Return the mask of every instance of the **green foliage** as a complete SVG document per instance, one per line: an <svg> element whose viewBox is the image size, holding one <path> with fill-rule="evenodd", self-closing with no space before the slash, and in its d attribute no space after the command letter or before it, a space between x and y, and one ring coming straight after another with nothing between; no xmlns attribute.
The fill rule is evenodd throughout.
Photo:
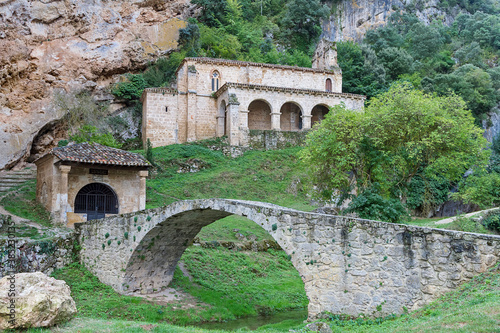
<svg viewBox="0 0 500 333"><path fill-rule="evenodd" d="M122 77L126 80L115 85L112 89L112 93L119 98L130 100L139 99L142 94L143 90L147 87L147 83L143 75L139 74L126 74Z"/></svg>
<svg viewBox="0 0 500 333"><path fill-rule="evenodd" d="M347 213L356 212L360 218L376 220L395 223L408 221L410 217L404 205L398 199L392 198L385 198L380 195L380 188L378 183L374 183L371 187L365 189L355 197L353 199L346 210Z"/></svg>
<svg viewBox="0 0 500 333"><path fill-rule="evenodd" d="M500 174L496 172L489 173L479 169L471 175L467 177L459 187L459 192L452 194L454 199L462 200L467 203L473 203L479 205L480 208L484 209L500 205Z"/></svg>
<svg viewBox="0 0 500 333"><path fill-rule="evenodd" d="M292 48L296 48L304 52L309 53L315 50L310 48L312 43L314 45L321 33L321 29L320 22L322 18L326 18L329 12L328 8L318 0L291 0L286 4L286 9L281 22L281 36Z"/></svg>
<svg viewBox="0 0 500 333"><path fill-rule="evenodd" d="M64 90L59 90L54 93L54 107L64 114L63 120L67 126L70 134L74 133L81 125L86 125L97 126L100 124L101 118L107 114L108 110L108 104L104 103L96 103L89 92L84 90L78 91L65 92Z"/></svg>
<svg viewBox="0 0 500 333"><path fill-rule="evenodd" d="M487 232L481 224L474 220L474 219L463 216L460 216L454 220L452 225L453 229L466 232L483 233L487 233Z"/></svg>
<svg viewBox="0 0 500 333"><path fill-rule="evenodd" d="M346 92L361 93L365 92L369 97L373 96L372 89L375 82L379 85L377 91L383 91L393 82L403 79L408 80L416 87L422 88L429 93L437 93L443 96L452 91L459 95L466 101L476 120L482 120L491 109L500 99L498 79L500 71L498 67L488 68L500 54L500 18L496 15L480 12L458 15L451 27L435 22L429 25L422 24L414 14L395 12L391 16L387 25L367 32L361 48L363 51L364 61L360 61L359 56L350 65L347 60L338 59L343 62L343 72L347 74L347 80L343 85ZM375 76L374 80L363 82L361 78L369 73ZM339 57L343 50L339 48ZM382 79L382 72L385 76L385 80Z"/></svg>
<svg viewBox="0 0 500 333"><path fill-rule="evenodd" d="M35 222L47 227L51 227L52 225L50 214L36 199L36 180L29 180L19 187L14 189L7 195L0 199L0 205L4 207L6 210L15 215Z"/></svg>
<svg viewBox="0 0 500 333"><path fill-rule="evenodd" d="M487 228L494 231L499 232L500 232L500 211L495 211L495 212L488 214L488 216L483 219L482 224Z"/></svg>
<svg viewBox="0 0 500 333"><path fill-rule="evenodd" d="M464 172L474 165L486 166L489 153L486 149L486 141L482 136L482 130L476 126L462 99L455 95L440 97L431 96L412 88L407 84L396 84L388 91L371 100L370 104L363 113L349 111L343 106L334 107L327 115L323 122L308 134L306 148L300 153L301 159L309 173L309 182L315 189L315 195L327 200L331 199L333 194L343 194L343 199L347 198L352 188L357 187L360 194L377 182L382 198L399 198L405 203L414 177L418 176L422 179L435 179L440 186L446 187L446 183L460 180ZM434 204L442 200L442 194L436 193ZM417 201L412 201L412 208L416 208ZM363 206L368 201L364 199L359 205Z"/></svg>
<svg viewBox="0 0 500 333"><path fill-rule="evenodd" d="M425 215L441 204L447 201L450 188L450 182L444 178L439 176L435 177L427 178L421 172L411 179L408 185L408 192L406 204L408 208L417 211L421 215Z"/></svg>
<svg viewBox="0 0 500 333"><path fill-rule="evenodd" d="M121 146L112 135L111 133L103 133L98 131L96 127L87 125L80 128L77 134L70 136L71 140L77 143L88 142L92 143L93 142L101 144L107 146L115 148L120 148Z"/></svg>

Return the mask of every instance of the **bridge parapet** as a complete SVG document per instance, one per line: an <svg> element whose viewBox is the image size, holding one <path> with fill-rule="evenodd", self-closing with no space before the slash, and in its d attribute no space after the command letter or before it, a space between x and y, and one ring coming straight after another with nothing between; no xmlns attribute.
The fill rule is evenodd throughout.
<svg viewBox="0 0 500 333"><path fill-rule="evenodd" d="M92 221L75 225L82 245L81 260L100 280L122 293L137 290L147 293L166 287L170 283L177 263L185 249L203 227L223 217L234 214L247 217L265 229L277 242L289 256L304 282L306 293L309 299L309 317L313 318L325 311L337 314L384 316L418 308L496 264L500 257L500 236L478 234L389 223L299 211L265 203L224 199L203 199L205 200L180 201L164 207Z"/></svg>

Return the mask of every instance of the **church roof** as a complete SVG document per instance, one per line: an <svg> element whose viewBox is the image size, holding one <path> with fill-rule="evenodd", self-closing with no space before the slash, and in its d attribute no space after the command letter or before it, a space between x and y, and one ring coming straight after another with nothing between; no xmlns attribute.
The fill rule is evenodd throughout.
<svg viewBox="0 0 500 333"><path fill-rule="evenodd" d="M62 161L67 162L74 162L105 165L130 166L148 167L152 165L141 155L136 153L132 153L124 150L113 148L96 143L91 143L86 142L62 147L57 147L52 149L51 153Z"/></svg>
<svg viewBox="0 0 500 333"><path fill-rule="evenodd" d="M335 67L332 69L325 69L293 66L273 64L261 63L244 61L224 59L219 58L197 57L186 57L183 61L179 66L176 72L177 73L184 63L188 61L194 61L204 63L211 63L220 65L239 66L251 66L273 68L285 69L289 70L324 73L341 73L340 67Z"/></svg>

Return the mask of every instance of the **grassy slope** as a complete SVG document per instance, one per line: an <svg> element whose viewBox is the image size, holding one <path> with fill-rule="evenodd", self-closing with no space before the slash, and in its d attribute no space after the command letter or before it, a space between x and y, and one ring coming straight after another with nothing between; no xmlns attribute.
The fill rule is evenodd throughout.
<svg viewBox="0 0 500 333"><path fill-rule="evenodd" d="M500 332L500 275L497 268L478 276L458 289L445 295L436 301L411 314L397 318L379 322L368 320L338 320L334 318L330 321L324 320L330 324L334 332L486 332ZM79 332L83 333L98 332L144 332L148 328L152 328L151 332L177 332L181 333L206 332L217 333L222 331L211 331L195 328L176 327L167 324L148 321L138 322L119 320L78 318L49 331L55 332ZM257 331L266 333L281 332L288 332L291 327L297 332L307 332L302 328L306 325L292 322L262 327ZM45 332L49 330L44 329L32 329L27 332Z"/></svg>
<svg viewBox="0 0 500 333"><path fill-rule="evenodd" d="M203 249L190 247L181 259L193 277L192 283L177 270L172 285L188 292L210 306L187 310L175 309L171 306L162 306L151 304L139 298L119 296L107 286L101 284L85 270L77 266L64 269L55 273L56 277L67 281L71 287L80 312L79 316L93 319L79 319L68 325L66 332L77 330L82 332L107 331L125 332L144 331L140 326L148 322L157 325L154 332L203 332L198 329L175 328L160 323L165 321L179 324L210 320L227 320L239 316L305 306L307 302L302 282L282 251L265 253L238 253L223 249ZM157 207L177 200L218 197L265 201L299 209L310 210L314 208L300 187L290 185L303 174L297 166L297 148L265 152L249 152L236 159L230 159L219 153L197 145L174 145L155 149L155 158L163 171L148 182L148 207ZM494 331L490 314L497 319L500 307L498 299L498 278L494 276L485 280L495 281L469 289L459 297L455 294L450 298L462 302L455 307L448 306L449 299L419 312L412 316L384 322L376 325L358 322L334 321L332 326L338 331L397 331L399 326L406 327L402 331L425 327L431 331L448 330L445 325L455 325L467 327L484 324L490 331ZM234 229L246 236L253 233L259 239L271 238L263 229L245 218L230 216L202 229L198 237L202 240L236 240ZM8 201L10 210L29 219L30 210L22 209L24 202L34 202L33 191L25 190L13 200ZM207 169L196 173L177 173L179 167L193 161ZM288 331L288 325L297 326L297 321L262 329L266 331ZM463 302L476 302L474 309L479 312L472 315L470 306L463 308ZM434 221L418 221L414 224L426 225ZM95 328L81 330L86 325ZM23 205L15 205L16 200Z"/></svg>

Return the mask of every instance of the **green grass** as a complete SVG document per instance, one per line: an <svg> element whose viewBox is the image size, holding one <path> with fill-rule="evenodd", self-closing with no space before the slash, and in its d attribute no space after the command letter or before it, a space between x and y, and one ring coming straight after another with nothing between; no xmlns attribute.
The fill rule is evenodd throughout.
<svg viewBox="0 0 500 333"><path fill-rule="evenodd" d="M269 252L236 252L222 248L212 249L206 249L199 247L189 247L183 255L182 259L193 278L192 283L177 270L171 286L181 289L196 297L205 303L210 304L219 309L226 314L230 314L230 318L220 318L223 319L233 319L237 317L261 314L265 315L284 310L307 307L308 302L301 278L284 251L267 250Z"/></svg>
<svg viewBox="0 0 500 333"><path fill-rule="evenodd" d="M244 217L236 215L232 215L219 220L205 227L198 233L197 237L199 237L201 241L239 241L235 234L240 233L246 237L251 235L255 235L257 241L264 240L273 240L271 235L256 223ZM236 232L232 230L239 230Z"/></svg>
<svg viewBox="0 0 500 333"><path fill-rule="evenodd" d="M355 319L340 320L339 317L332 316L331 320L322 320L329 323L334 332L364 332L368 333L405 332L500 332L500 273L498 267L475 277L469 282L455 290L444 295L435 301L419 310L403 316L390 318L385 320ZM86 318L79 317L56 328L48 329L31 329L26 332L79 332L83 333L98 332L115 332L119 333L132 332L144 332L146 325L152 325L152 332L193 333L219 333L224 332L219 330L208 330L190 327L179 327L151 321L136 322L112 319ZM257 332L268 333L284 333L292 329L296 332L307 332L300 323L289 321L283 323L261 327Z"/></svg>
<svg viewBox="0 0 500 333"><path fill-rule="evenodd" d="M41 204L36 201L36 180L30 180L25 183L13 189L12 192L3 198L0 203L6 210L13 214L38 223L43 226L50 227L52 226L50 214Z"/></svg>
<svg viewBox="0 0 500 333"><path fill-rule="evenodd" d="M266 314L289 309L306 307L308 302L302 281L297 272L284 252L270 250L266 252L250 253L234 252L223 248L217 249L205 249L197 247L189 247L181 258L193 278L192 282L177 269L170 286L187 292L200 301L200 306L188 310L174 309L176 303L165 306L157 305L138 297L119 295L110 287L103 284L85 268L78 264L74 264L54 272L53 277L67 281L79 310L79 316L94 318L177 323L183 324L207 321L224 321L247 315Z"/></svg>
<svg viewBox="0 0 500 333"><path fill-rule="evenodd" d="M299 167L297 153L300 149L299 147L270 151L249 151L237 158L232 159L224 156L221 152L214 152L205 147L192 145L173 145L153 149L155 160L159 165L164 170L147 182L147 208L153 208L169 204L175 201L205 198L227 198L268 202L292 208L309 211L314 209L300 185L296 186L293 185L303 173ZM207 167L203 170L195 173L177 173L179 165L195 157Z"/></svg>

